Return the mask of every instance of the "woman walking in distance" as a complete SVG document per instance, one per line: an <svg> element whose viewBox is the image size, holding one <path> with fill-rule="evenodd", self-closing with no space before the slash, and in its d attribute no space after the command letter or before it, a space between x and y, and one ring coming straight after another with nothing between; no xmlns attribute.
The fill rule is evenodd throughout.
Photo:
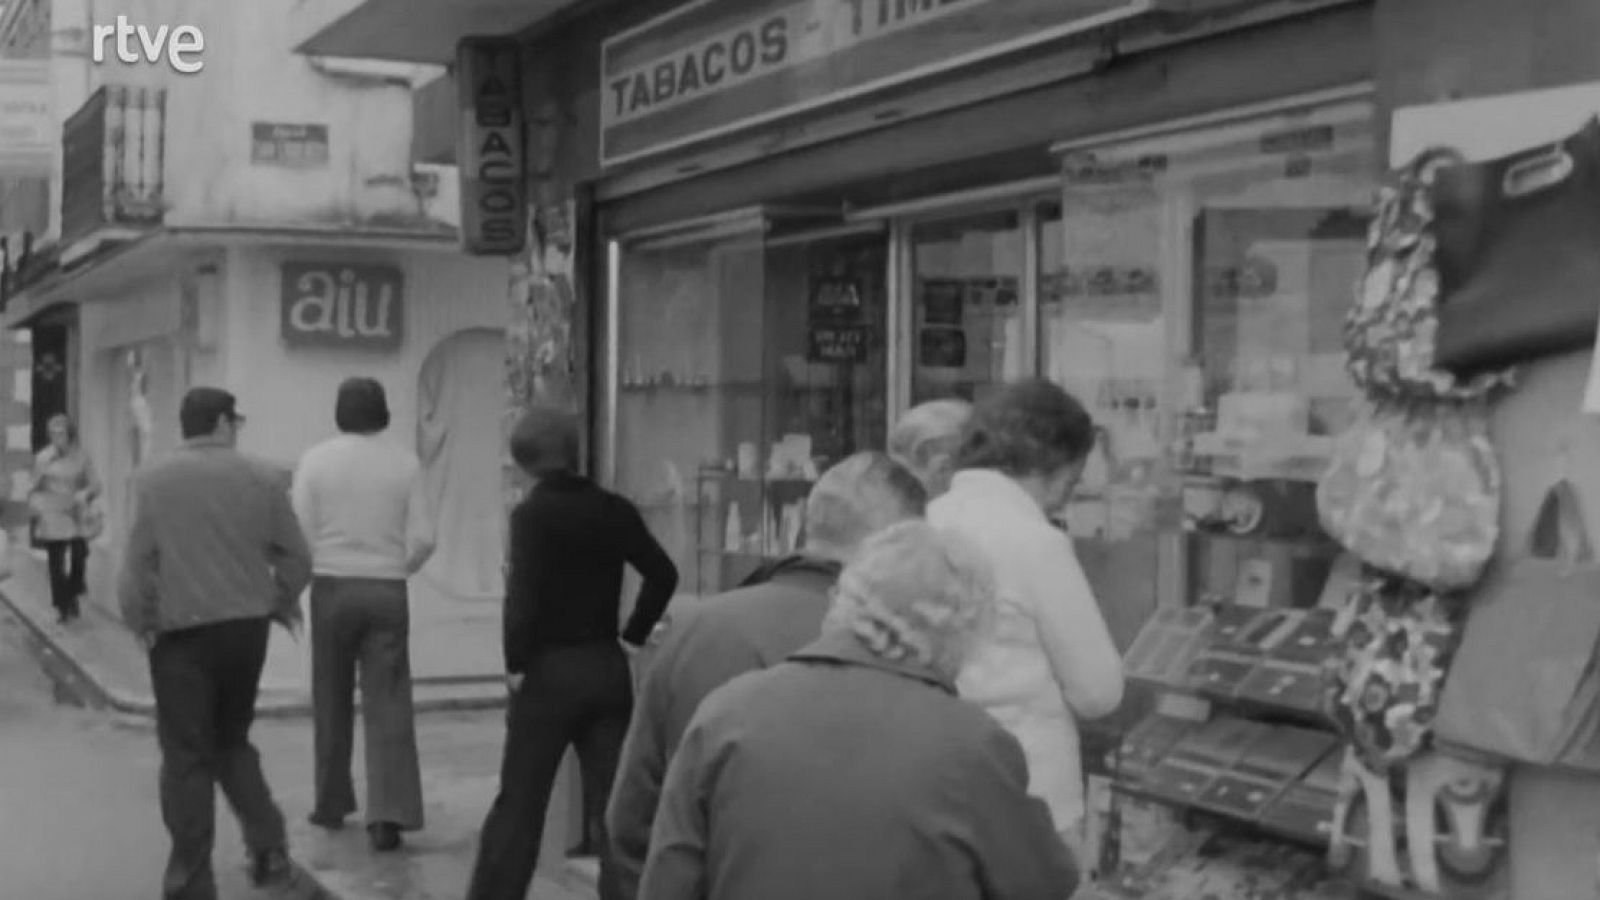
<svg viewBox="0 0 1600 900"><path fill-rule="evenodd" d="M499 791L484 825L466 900L524 900L537 865L548 801L561 762L570 745L578 755L586 807L592 820L602 820L634 704L628 653L644 644L665 610L678 582L677 570L632 503L578 474L578 424L573 416L551 410L532 410L516 425L510 441L511 456L536 483L511 514L503 641L510 700ZM625 627L619 628L624 568L630 566L642 576L642 587ZM601 900L617 897L616 876L608 854L602 854L599 890Z"/></svg>
<svg viewBox="0 0 1600 900"><path fill-rule="evenodd" d="M47 424L49 444L36 456L30 500L35 539L47 552L52 603L62 624L81 616L81 598L86 592L86 570L89 541L98 535L99 525L94 503L102 489L92 462L79 443L77 429L69 417L59 414L50 418Z"/></svg>
<svg viewBox="0 0 1600 900"><path fill-rule="evenodd" d="M328 830L338 829L357 806L351 774L355 690L358 671L363 701L367 786L367 827L373 848L381 852L398 849L402 832L423 828L423 800L413 713L407 579L425 565L435 546L434 524L423 493L420 463L412 452L382 436L391 420L383 387L371 378L349 378L339 388L334 417L340 434L308 450L297 469L292 490L294 506L314 556L311 609L316 802L309 821Z"/></svg>

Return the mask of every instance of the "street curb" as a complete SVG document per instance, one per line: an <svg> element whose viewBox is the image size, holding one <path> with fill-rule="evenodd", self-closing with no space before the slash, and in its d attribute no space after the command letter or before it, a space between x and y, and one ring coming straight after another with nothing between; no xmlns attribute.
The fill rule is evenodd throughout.
<svg viewBox="0 0 1600 900"><path fill-rule="evenodd" d="M93 707L151 719L155 718L155 704L152 697L135 695L117 688L71 651L23 604L15 601L4 587L0 587L0 600L29 630L35 640L73 672L73 683L66 686ZM415 701L413 708L416 713L480 711L502 709L506 704L505 695L499 694L487 697L444 697ZM309 717L313 711L308 701L270 702L258 705L256 718L277 720ZM417 686L438 685L479 685L500 683L501 676L447 676L438 678L416 678L413 683ZM56 672L50 672L52 678L58 678Z"/></svg>

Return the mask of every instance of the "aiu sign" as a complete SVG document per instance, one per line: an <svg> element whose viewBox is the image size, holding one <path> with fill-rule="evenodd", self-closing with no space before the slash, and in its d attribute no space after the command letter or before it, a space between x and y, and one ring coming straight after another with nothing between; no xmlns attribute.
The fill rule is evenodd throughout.
<svg viewBox="0 0 1600 900"><path fill-rule="evenodd" d="M404 277L400 269L394 266L295 262L282 265L281 330L285 343L291 347L315 346L345 348L396 349L403 340Z"/></svg>

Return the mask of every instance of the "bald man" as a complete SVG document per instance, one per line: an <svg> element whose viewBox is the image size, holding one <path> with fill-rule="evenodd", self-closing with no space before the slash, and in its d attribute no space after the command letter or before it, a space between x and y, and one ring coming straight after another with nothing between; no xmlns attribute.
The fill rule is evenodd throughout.
<svg viewBox="0 0 1600 900"><path fill-rule="evenodd" d="M771 667L817 639L831 602L830 593L843 566L849 563L869 536L895 523L922 516L928 496L917 478L882 452L854 454L822 475L806 501L806 543L801 553L767 568L763 580L705 600L678 614L665 634L639 690L605 820L615 884L601 884L601 900L635 900L662 785L674 749L702 701L711 692L740 674Z"/></svg>

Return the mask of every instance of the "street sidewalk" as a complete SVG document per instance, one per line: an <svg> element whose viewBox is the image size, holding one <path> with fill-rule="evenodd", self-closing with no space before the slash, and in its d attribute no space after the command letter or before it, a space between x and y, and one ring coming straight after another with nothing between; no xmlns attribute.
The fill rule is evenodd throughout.
<svg viewBox="0 0 1600 900"><path fill-rule="evenodd" d="M417 709L434 713L417 721L428 823L424 831L408 836L402 853L373 854L357 816L342 832L330 834L304 821L312 803L310 731L302 714L307 711L304 649L276 630L260 702L256 742L290 826L291 847L303 875L283 896L313 900L457 900L466 889L481 824L497 789L504 720L489 710L504 706L505 691L502 676L470 673L499 667L498 620L462 615L413 630L413 653L422 682L417 685ZM122 625L110 602L112 562L102 549L90 555L89 594L80 622L58 626L49 599L44 558L13 538L9 575L0 581L0 598L52 657L47 673L93 704L127 714L123 723L142 730L151 727L153 707L144 651ZM552 797L541 869L528 900L595 900L597 875L593 860L560 860L567 831L558 822L575 804L573 779L559 778ZM361 785L364 762L359 728L353 775Z"/></svg>
<svg viewBox="0 0 1600 900"><path fill-rule="evenodd" d="M28 549L25 532L11 536L10 574L0 585L0 596L51 649L67 661L97 703L130 714L153 715L154 707L144 649L122 624L115 606L113 583L116 560L104 546L94 546L89 558L88 589L81 620L60 626L49 600L47 569L43 553ZM504 706L503 676L499 671L499 605L442 597L420 578L412 583L412 663L417 711L494 708ZM309 715L309 651L304 634L298 642L281 629L274 629L258 707L261 718Z"/></svg>

